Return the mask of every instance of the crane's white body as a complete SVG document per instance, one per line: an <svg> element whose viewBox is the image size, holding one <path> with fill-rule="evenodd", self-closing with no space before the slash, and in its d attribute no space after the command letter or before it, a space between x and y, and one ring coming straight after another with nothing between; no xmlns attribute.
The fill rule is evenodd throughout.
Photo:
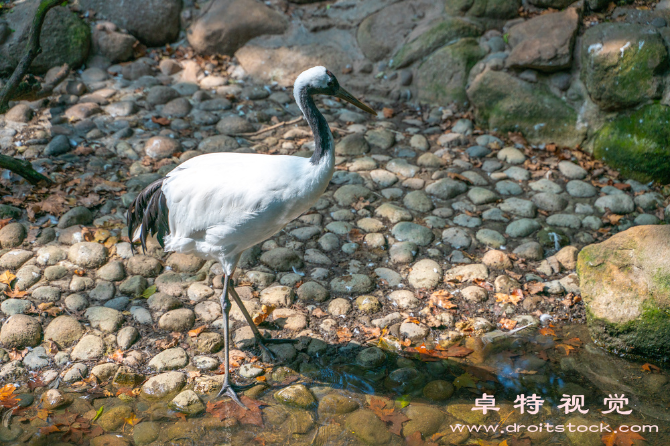
<svg viewBox="0 0 670 446"><path fill-rule="evenodd" d="M169 173L162 187L169 211L169 223L170 233L165 239L165 250L192 254L222 262L223 271L231 275L243 251L269 238L311 207L325 190L334 172L334 157L331 150L316 166L307 158L293 156L226 153L207 154L190 159Z"/></svg>

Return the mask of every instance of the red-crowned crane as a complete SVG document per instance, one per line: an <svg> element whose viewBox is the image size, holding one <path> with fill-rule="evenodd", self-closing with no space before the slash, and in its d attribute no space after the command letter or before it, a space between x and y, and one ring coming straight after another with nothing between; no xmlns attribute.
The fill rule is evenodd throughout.
<svg viewBox="0 0 670 446"><path fill-rule="evenodd" d="M229 282L242 253L249 248L268 239L310 208L324 192L334 172L333 138L326 120L317 108L312 97L316 94L330 95L344 100L369 113L376 115L374 110L358 100L340 86L334 75L324 67L318 66L305 71L299 75L294 84L294 97L314 135L315 149L311 159L291 156L233 153L219 153L200 155L181 164L164 177L147 186L129 207L127 217L129 235L135 240L139 239L145 250L147 234L155 235L164 250L191 254L220 262L224 272L223 291L220 300L223 316L225 368L224 381L218 396L227 395L241 405L235 391L244 388L229 383L229 313L231 306L228 296L230 292L252 329L259 346L267 351L263 343L270 341L262 337L233 287L229 287Z"/></svg>

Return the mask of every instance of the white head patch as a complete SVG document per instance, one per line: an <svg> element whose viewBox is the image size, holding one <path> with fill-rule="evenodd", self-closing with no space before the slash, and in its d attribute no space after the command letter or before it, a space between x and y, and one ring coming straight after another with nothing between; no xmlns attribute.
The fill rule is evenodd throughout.
<svg viewBox="0 0 670 446"><path fill-rule="evenodd" d="M330 77L327 73L327 69L322 66L316 66L305 71L300 74L295 81L293 93L296 100L299 104L299 92L308 87L323 89L328 87L328 82L330 81Z"/></svg>

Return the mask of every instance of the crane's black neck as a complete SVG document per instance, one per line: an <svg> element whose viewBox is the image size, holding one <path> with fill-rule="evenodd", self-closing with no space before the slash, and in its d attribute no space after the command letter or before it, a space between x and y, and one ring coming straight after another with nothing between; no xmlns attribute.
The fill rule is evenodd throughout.
<svg viewBox="0 0 670 446"><path fill-rule="evenodd" d="M326 120L316 106L308 88L303 88L298 95L299 104L308 123L312 131L315 142L315 149L310 161L314 165L319 164L333 149L332 135Z"/></svg>

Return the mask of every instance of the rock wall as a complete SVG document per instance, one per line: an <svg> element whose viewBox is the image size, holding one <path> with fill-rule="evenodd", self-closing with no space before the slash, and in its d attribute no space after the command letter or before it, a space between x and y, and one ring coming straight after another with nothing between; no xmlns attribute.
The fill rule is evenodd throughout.
<svg viewBox="0 0 670 446"><path fill-rule="evenodd" d="M618 8L605 10L609 2L594 0L574 2L567 0L451 0L442 2L377 0L305 4L284 10L286 21L264 4L253 0L217 0L194 19L188 35L237 36L207 41L201 52L235 53L247 75L290 87L295 74L311 65L322 64L352 77L344 77L353 90L381 103L408 102L412 105L465 109L473 107L479 127L501 133L521 131L532 144L556 143L560 146L580 147L642 181L668 181L666 133L656 131L663 123L666 104L670 102L670 66L668 52L670 0L664 0L644 10L620 1ZM244 20L231 20L229 13L244 3L249 12ZM630 127L623 125L637 115L645 116L644 125ZM199 49L197 38L189 37ZM266 15L268 20L251 20ZM630 140L624 133L636 135Z"/></svg>

